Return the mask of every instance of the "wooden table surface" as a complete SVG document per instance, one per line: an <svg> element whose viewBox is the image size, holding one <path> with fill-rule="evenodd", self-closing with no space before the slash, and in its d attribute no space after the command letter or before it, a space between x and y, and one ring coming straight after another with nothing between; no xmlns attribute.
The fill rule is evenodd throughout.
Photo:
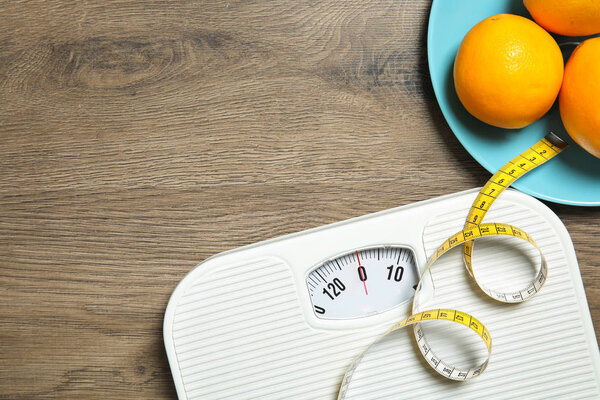
<svg viewBox="0 0 600 400"><path fill-rule="evenodd" d="M261 240L481 185L491 176L468 155L447 126L434 97L427 66L426 33L430 1L234 1L142 2L5 1L1 2L0 55L0 399L61 398L160 399L176 397L162 341L162 318L169 296L180 279L200 261L216 253ZM549 205L565 223L573 239L598 337L600 330L600 255L598 248L600 209Z"/></svg>

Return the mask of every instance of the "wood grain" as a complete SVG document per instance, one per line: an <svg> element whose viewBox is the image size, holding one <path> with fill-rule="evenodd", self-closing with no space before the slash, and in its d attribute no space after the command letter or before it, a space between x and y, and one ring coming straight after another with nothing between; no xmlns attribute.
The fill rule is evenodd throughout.
<svg viewBox="0 0 600 400"><path fill-rule="evenodd" d="M168 298L178 281L200 261L212 254L264 239L481 185L490 177L461 147L444 121L433 94L428 74L425 41L430 1L238 1L170 2L2 1L0 33L0 289L0 399L61 398L163 399L176 397L162 344L162 318ZM600 232L600 210L549 205L565 222L575 245L597 335L600 331L600 258L597 245Z"/></svg>

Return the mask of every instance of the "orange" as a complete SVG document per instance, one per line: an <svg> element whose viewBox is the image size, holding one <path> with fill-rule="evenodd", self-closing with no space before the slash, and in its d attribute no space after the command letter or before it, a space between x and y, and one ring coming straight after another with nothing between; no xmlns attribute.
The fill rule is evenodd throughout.
<svg viewBox="0 0 600 400"><path fill-rule="evenodd" d="M600 37L584 41L574 51L567 62L563 84L559 97L560 114L565 128L574 141L594 156L600 158Z"/></svg>
<svg viewBox="0 0 600 400"><path fill-rule="evenodd" d="M560 90L564 69L563 57L558 45L548 33L534 22L524 17L508 14L500 14L485 19L474 26L465 36L457 52L454 67L454 81L457 94L464 107L474 116L484 122L498 127L512 129L521 128L539 119L551 108Z"/></svg>
<svg viewBox="0 0 600 400"><path fill-rule="evenodd" d="M600 0L524 0L524 4L537 23L547 30L554 33L567 36L585 36L600 33Z"/></svg>

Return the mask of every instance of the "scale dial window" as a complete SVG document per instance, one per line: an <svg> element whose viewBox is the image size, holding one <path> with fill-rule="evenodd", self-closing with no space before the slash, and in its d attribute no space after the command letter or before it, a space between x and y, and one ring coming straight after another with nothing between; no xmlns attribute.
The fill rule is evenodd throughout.
<svg viewBox="0 0 600 400"><path fill-rule="evenodd" d="M323 319L349 319L369 316L386 311L405 302L413 297L418 280L418 272L413 251L409 248L398 246L386 246L353 251L322 263L308 274L306 281L314 312L317 317Z"/></svg>

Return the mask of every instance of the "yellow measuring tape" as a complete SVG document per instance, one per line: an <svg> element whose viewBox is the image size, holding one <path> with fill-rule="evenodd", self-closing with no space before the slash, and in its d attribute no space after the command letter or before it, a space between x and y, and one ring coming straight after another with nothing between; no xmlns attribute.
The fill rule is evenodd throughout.
<svg viewBox="0 0 600 400"><path fill-rule="evenodd" d="M469 211L464 228L443 242L430 257L424 268L413 299L411 316L395 324L377 338L360 354L352 362L344 375L338 395L338 400L344 399L354 372L369 348L388 334L401 328L412 325L420 351L429 365L444 377L454 380L463 381L479 376L486 368L491 357L492 341L490 334L481 322L469 314L454 309L437 309L418 312L418 296L421 290L423 278L435 261L452 248L462 245L465 265L469 273L483 292L493 299L506 303L515 303L524 301L534 296L545 283L548 270L546 259L534 240L522 229L504 223L482 223L483 218L499 195L518 178L556 156L568 145L551 132L544 138L510 161L491 177L478 194ZM512 292L500 292L482 286L476 278L471 260L475 240L485 236L510 236L527 241L539 251L541 261L538 274L530 284L520 290ZM453 366L443 361L431 350L421 326L421 321L442 320L461 324L473 330L484 342L488 351L488 357L483 363L473 368L464 369Z"/></svg>

